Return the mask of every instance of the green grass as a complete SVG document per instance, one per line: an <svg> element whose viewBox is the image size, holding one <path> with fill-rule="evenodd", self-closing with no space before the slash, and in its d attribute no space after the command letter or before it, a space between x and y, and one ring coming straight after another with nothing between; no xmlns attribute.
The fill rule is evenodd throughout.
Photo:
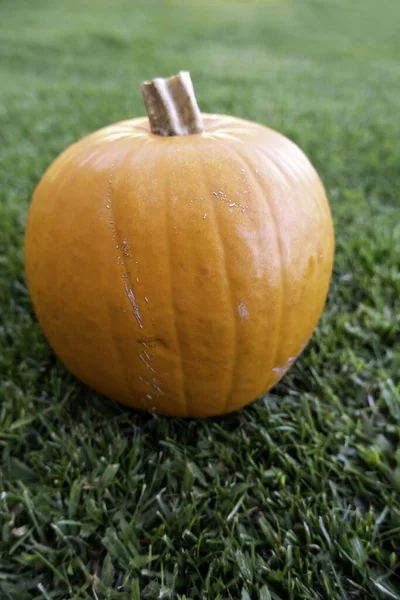
<svg viewBox="0 0 400 600"><path fill-rule="evenodd" d="M0 475L0 600L143 599L267 600L400 598L400 274L400 101L399 0L374 2L335 0L203 1L85 0L0 0L0 441L2 471ZM22 249L25 218L32 192L46 166L71 142L107 123L144 114L138 84L148 77L171 74L181 69L190 69L202 111L230 113L270 125L294 139L311 157L326 185L335 221L337 249L333 281L326 311L307 351L272 393L235 415L201 422L165 419L126 410L84 388L57 362L37 324L25 285Z"/></svg>

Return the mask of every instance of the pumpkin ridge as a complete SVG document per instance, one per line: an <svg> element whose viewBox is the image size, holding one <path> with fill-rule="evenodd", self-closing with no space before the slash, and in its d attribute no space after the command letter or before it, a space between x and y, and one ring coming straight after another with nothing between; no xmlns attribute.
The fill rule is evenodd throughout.
<svg viewBox="0 0 400 600"><path fill-rule="evenodd" d="M232 393L234 377L235 375L235 369L237 362L237 328L235 307L235 303L232 294L232 287L228 270L228 262L226 258L226 253L224 244L220 229L218 216L214 206L213 200L211 197L210 205L214 222L219 241L219 245L222 251L222 257L224 266L224 270L227 284L227 288L229 292L231 308L234 333L233 337L234 343L232 363L232 369L231 382L220 414L226 414L226 407L229 406L229 400ZM200 161L200 165L206 184L207 189L210 189L209 181L202 161Z"/></svg>
<svg viewBox="0 0 400 600"><path fill-rule="evenodd" d="M283 302L285 290L285 267L283 257L283 252L281 234L274 212L266 197L266 193L258 179L254 176L252 167L250 164L249 159L242 154L237 146L231 146L228 147L232 154L241 161L246 168L246 172L257 190L260 197L268 208L273 222L276 240L276 244L279 256L279 269L280 273L279 280L280 299L279 306L279 324L277 330L276 342L274 352L270 355L274 357L271 362L271 366L266 370L268 375L266 380L268 381L270 377L270 370L274 367L279 350L280 340L282 327L283 307Z"/></svg>
<svg viewBox="0 0 400 600"><path fill-rule="evenodd" d="M173 279L171 275L172 265L171 266L172 260L170 233L171 228L168 225L170 218L170 198L168 182L168 165L169 149L167 148L164 154L164 159L161 163L161 184L160 189L164 199L164 201L167 225L166 230L166 247L167 263L169 272L170 292L172 311L172 322L175 335L175 342L178 350L181 378L182 395L186 416L189 415L188 397L186 387L186 380L184 364L182 356L182 347L176 315L175 306L173 284Z"/></svg>
<svg viewBox="0 0 400 600"><path fill-rule="evenodd" d="M58 158L60 161L58 173L63 172L63 177L59 179L54 177L56 184L56 190L54 194L55 200L57 195L60 199L63 195L60 191L69 186L70 181L74 179L75 175L72 168L70 169L72 163L82 150L81 146L81 139L61 154ZM52 289L57 291L57 296L61 297L60 289L64 278L62 269L60 264L55 261L52 279ZM73 228L76 215L71 216L73 217L64 220L65 228L63 232L65 239L68 239L68 233ZM50 213L55 215L60 208L56 202L51 207ZM69 338L66 338L66 347L71 348L72 344ZM56 242L63 245L63 237L59 237ZM49 168L45 175L52 175ZM39 323L42 320L38 315ZM37 292L41 294L40 287Z"/></svg>
<svg viewBox="0 0 400 600"><path fill-rule="evenodd" d="M318 233L321 229L322 215L321 203L317 201L317 197L315 193L313 196L316 218L315 221L316 225L315 226ZM316 289L316 283L320 275L321 265L318 263L316 255L316 248L312 256L315 264L318 268L314 268L313 275L313 289ZM316 328L312 326L313 315L316 313L317 301L317 295L313 293L312 300L313 311L309 313L309 322L311 326L309 327L312 331ZM319 179L318 173L315 173L318 179ZM304 346L305 347L309 340L307 342Z"/></svg>
<svg viewBox="0 0 400 600"><path fill-rule="evenodd" d="M275 225L275 230L277 233L276 237L279 250L279 254L281 267L281 279L282 285L280 286L281 292L280 315L280 321L278 330L276 347L273 354L273 358L270 369L274 369L279 361L278 362L280 344L280 340L282 333L283 311L284 313L283 304L283 300L285 297L285 279L284 274L285 270L283 256L283 246L280 232L278 228L277 220L272 209L267 199L267 203L273 220ZM268 151L262 147L257 147L258 153L262 156L264 160L267 159L281 174L284 179L288 182L288 175L286 170L278 163L274 159ZM287 183L288 187L291 184Z"/></svg>
<svg viewBox="0 0 400 600"><path fill-rule="evenodd" d="M304 178L299 179L294 168L290 169L285 163L277 162L273 153L262 147L258 147L258 153L272 163L277 170L279 170L284 178L289 181L292 179L296 179L296 191L300 186L303 195L303 190L305 182ZM300 158L307 163L307 167L312 170L320 185L323 187L322 181L321 181L317 172L304 153L295 143L285 137L283 141L296 150ZM319 231L319 227L322 221L322 216L321 203L317 201L317 195L313 194L315 213L319 215L315 225L316 230ZM314 310L310 311L309 322L311 323L315 312L315 308L317 304L317 295L313 293L313 302ZM304 343L302 343L302 347L297 356L299 356L302 351L309 341L312 335L309 335ZM303 208L301 198L300 200L298 193L292 197L295 197L300 208ZM313 277L314 282L318 280L318 269L315 267ZM315 325L310 327L312 332L315 328ZM316 249L312 257L316 258L315 255ZM323 189L324 195L326 191ZM319 264L317 260L315 264ZM311 286L315 289L315 285ZM329 205L327 202L328 208L329 211Z"/></svg>

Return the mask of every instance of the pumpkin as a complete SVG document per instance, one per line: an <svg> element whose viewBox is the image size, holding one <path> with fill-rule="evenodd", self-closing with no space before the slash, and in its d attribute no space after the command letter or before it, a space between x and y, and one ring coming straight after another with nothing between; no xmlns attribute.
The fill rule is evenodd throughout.
<svg viewBox="0 0 400 600"><path fill-rule="evenodd" d="M129 406L170 416L201 417L226 414L248 404L275 385L304 349L324 308L332 271L334 239L330 209L321 180L303 152L283 135L265 126L230 116L200 113L188 72L168 79L156 79L141 85L148 116L112 124L82 139L63 152L47 170L34 193L27 220L25 252L27 282L37 317L50 343L62 362L80 379L96 391Z"/></svg>

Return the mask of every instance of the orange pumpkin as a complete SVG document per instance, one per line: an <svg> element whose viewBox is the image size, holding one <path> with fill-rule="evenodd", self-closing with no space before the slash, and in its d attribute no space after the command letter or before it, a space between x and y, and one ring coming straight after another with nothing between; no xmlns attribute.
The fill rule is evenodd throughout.
<svg viewBox="0 0 400 600"><path fill-rule="evenodd" d="M306 345L323 310L331 277L334 249L332 219L323 185L308 159L298 147L282 135L262 125L229 116L200 114L187 72L166 80L157 79L142 86L149 117L125 121L101 129L68 148L48 169L35 191L27 222L25 252L27 280L36 313L47 338L61 360L78 377L98 392L130 406L167 415L201 417L224 414L242 407L270 389L290 367Z"/></svg>

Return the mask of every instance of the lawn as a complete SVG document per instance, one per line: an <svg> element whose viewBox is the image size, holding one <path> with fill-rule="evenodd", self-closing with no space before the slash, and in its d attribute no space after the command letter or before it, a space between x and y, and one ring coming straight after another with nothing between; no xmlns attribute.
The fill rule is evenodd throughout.
<svg viewBox="0 0 400 600"><path fill-rule="evenodd" d="M0 600L172 599L239 600L400 599L400 166L400 50L398 1L324 0L153 0L0 0L0 522ZM272 392L244 410L224 418L195 421L162 418L127 410L85 388L57 361L37 324L26 287L22 254L25 220L31 194L46 167L61 150L87 133L111 122L144 114L139 82L158 75L168 76L182 69L190 69L202 111L230 113L269 125L295 140L308 154L325 182L335 222L337 247L334 274L327 306L314 337L299 361Z"/></svg>

